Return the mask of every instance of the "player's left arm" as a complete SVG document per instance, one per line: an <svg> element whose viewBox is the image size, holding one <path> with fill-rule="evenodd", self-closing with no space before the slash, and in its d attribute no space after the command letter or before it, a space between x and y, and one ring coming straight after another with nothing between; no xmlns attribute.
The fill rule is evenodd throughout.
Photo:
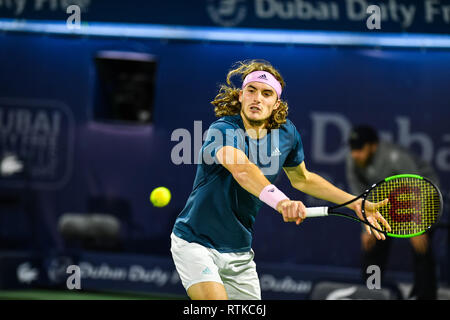
<svg viewBox="0 0 450 320"><path fill-rule="evenodd" d="M342 204L355 198L355 196L344 191L338 188L319 175L307 170L304 161L295 167L285 167L283 168L289 179L293 187L298 190L317 198L338 204ZM364 219L362 213L362 200L360 199L347 205L348 208L354 211L360 219ZM375 203L373 213L368 211L373 211L369 207L367 208L368 214L372 214L378 216L379 214L376 209Z"/></svg>
<svg viewBox="0 0 450 320"><path fill-rule="evenodd" d="M338 188L319 175L307 170L304 160L302 163L295 167L285 167L283 168L289 179L293 187L298 190L317 198L338 204L347 202L356 197ZM348 208L354 209L355 203L351 203Z"/></svg>

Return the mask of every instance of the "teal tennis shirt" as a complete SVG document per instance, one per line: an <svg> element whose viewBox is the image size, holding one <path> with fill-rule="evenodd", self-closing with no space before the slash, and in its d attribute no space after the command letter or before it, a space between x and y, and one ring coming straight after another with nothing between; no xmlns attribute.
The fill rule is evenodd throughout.
<svg viewBox="0 0 450 320"><path fill-rule="evenodd" d="M304 152L300 135L292 122L288 120L278 129L270 130L266 136L260 139L252 139L246 134L244 125L240 115L222 117L210 125L206 139L200 151L196 175L192 191L184 208L178 216L174 224L173 233L179 237L189 242L194 242L221 252L243 252L250 251L252 243L253 226L257 213L264 203L241 187L226 168L219 163L215 157L216 152L223 146L232 146L244 152L252 163L258 166L269 181L273 184L283 167L296 167L304 161Z"/></svg>

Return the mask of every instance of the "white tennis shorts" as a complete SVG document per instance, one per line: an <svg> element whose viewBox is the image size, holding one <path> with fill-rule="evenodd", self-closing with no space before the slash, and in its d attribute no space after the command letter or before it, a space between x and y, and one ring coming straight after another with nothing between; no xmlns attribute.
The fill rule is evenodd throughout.
<svg viewBox="0 0 450 320"><path fill-rule="evenodd" d="M206 247L194 242L188 242L171 233L171 252L178 273L186 292L190 286L199 282L212 281L223 284L230 300L261 300L261 293L259 279L256 270L256 265L254 261L254 253L252 249L248 252L236 253L221 253L214 249Z"/></svg>

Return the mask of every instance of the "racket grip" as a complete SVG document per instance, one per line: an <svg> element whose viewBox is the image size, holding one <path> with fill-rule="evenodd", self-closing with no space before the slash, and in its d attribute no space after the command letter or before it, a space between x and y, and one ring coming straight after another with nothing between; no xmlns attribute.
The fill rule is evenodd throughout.
<svg viewBox="0 0 450 320"><path fill-rule="evenodd" d="M310 208L306 208L306 217L315 217L328 216L328 207L308 207Z"/></svg>

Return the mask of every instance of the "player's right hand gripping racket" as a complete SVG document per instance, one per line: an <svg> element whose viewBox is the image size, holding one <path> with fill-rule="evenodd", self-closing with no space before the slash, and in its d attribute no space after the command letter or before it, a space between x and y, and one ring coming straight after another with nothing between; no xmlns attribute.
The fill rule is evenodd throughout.
<svg viewBox="0 0 450 320"><path fill-rule="evenodd" d="M306 208L306 217L315 217L333 215L346 217L366 224L389 237L406 238L417 236L424 233L432 227L439 219L442 213L443 207L443 202L442 195L438 188L429 180L417 175L407 174L403 174L389 177L373 185L361 195L343 204L331 207L314 207ZM382 223L379 228L372 225L367 219L365 207L368 201L372 203L377 203L386 199L389 200L387 204L378 208L378 212L381 214L391 227L390 233ZM343 207L361 198L362 198L362 212L364 220L359 219L354 216L336 211L339 208Z"/></svg>

